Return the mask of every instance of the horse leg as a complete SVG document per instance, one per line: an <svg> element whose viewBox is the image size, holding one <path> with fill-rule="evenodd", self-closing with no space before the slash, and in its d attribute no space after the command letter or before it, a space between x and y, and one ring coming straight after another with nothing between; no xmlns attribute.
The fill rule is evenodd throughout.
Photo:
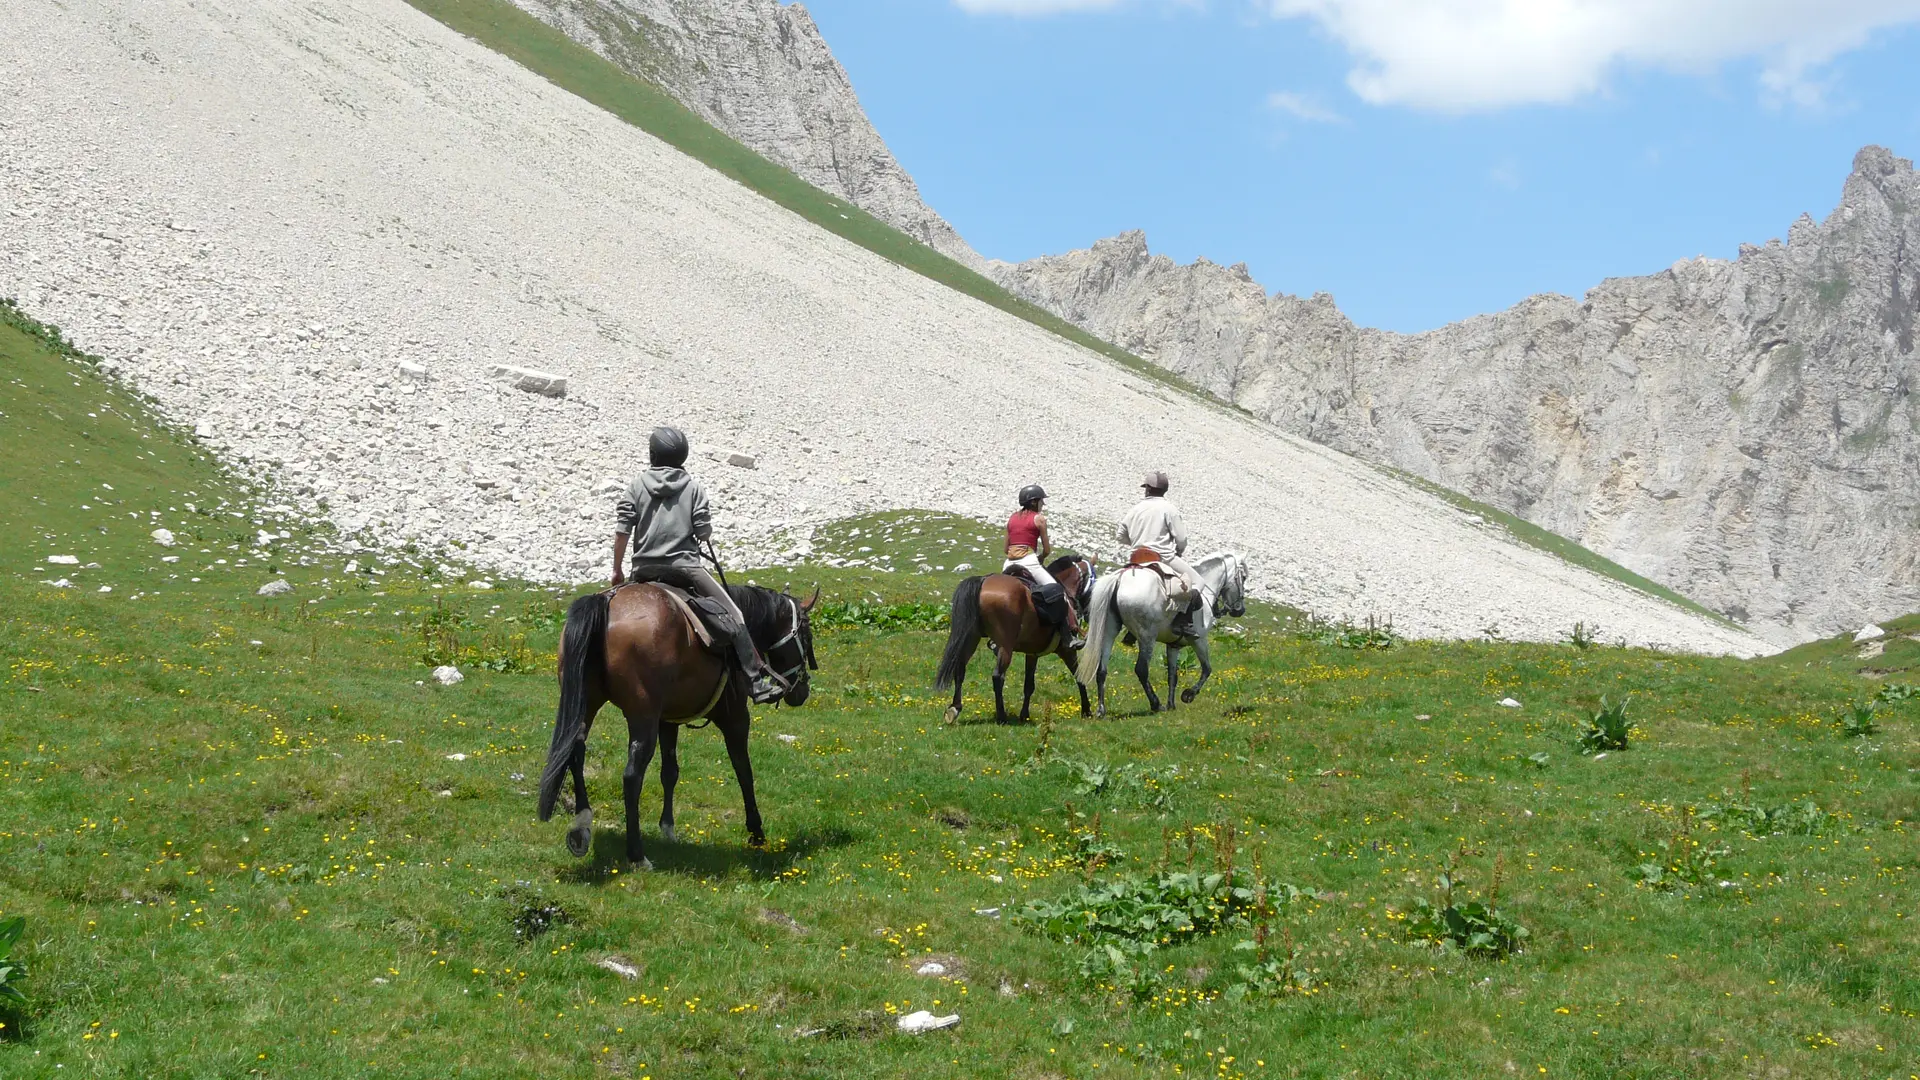
<svg viewBox="0 0 1920 1080"><path fill-rule="evenodd" d="M723 706L715 718L715 725L721 729L729 757L742 793L750 843L756 847L765 845L766 839L762 820L757 804L748 744L750 717L742 701Z"/></svg>
<svg viewBox="0 0 1920 1080"><path fill-rule="evenodd" d="M662 838L668 842L676 841L674 805L674 795L680 771L677 750L678 737L681 729L679 724L662 724L659 731L659 744L661 755L661 769L660 776L663 789L663 806L659 821Z"/></svg>
<svg viewBox="0 0 1920 1080"><path fill-rule="evenodd" d="M652 758L659 732L658 719L641 720L629 717L630 739L627 762L623 777L623 793L627 834L626 841L626 857L636 869L652 869L652 864L645 859L639 817L639 800L645 771Z"/></svg>
<svg viewBox="0 0 1920 1080"><path fill-rule="evenodd" d="M1193 645L1199 665L1200 674L1195 685L1183 692L1183 700L1189 703L1193 702L1207 683L1211 673L1208 639L1203 635L1194 640Z"/></svg>
<svg viewBox="0 0 1920 1080"><path fill-rule="evenodd" d="M1180 647L1176 645L1167 645L1166 650L1166 660L1168 687L1167 691L1166 706L1167 711L1173 711L1176 706L1176 689L1179 670L1180 652Z"/></svg>
<svg viewBox="0 0 1920 1080"><path fill-rule="evenodd" d="M1025 667L1024 692L1022 708L1019 719L1023 724L1029 721L1031 700L1035 689L1036 671L1040 657L1037 653L1027 655Z"/></svg>
<svg viewBox="0 0 1920 1080"><path fill-rule="evenodd" d="M1096 687L1098 708L1096 714L1098 718L1105 719L1107 714L1105 692L1108 670L1104 661L1096 670ZM1085 692L1083 687L1081 692Z"/></svg>
<svg viewBox="0 0 1920 1080"><path fill-rule="evenodd" d="M1138 653L1135 668L1136 675L1148 700L1150 711L1156 713L1162 710L1161 703L1151 683L1151 662L1155 641L1155 635L1137 633Z"/></svg>
<svg viewBox="0 0 1920 1080"><path fill-rule="evenodd" d="M1093 715L1087 687L1079 682L1078 667L1078 656L1072 651L1063 649L1058 654L1069 669L1070 676L1074 678L1076 687L1079 693L1082 710L1081 715L1084 719Z"/></svg>
<svg viewBox="0 0 1920 1080"><path fill-rule="evenodd" d="M966 665L962 663L954 680L954 689L952 701L944 716L944 722L950 724L955 723L961 714L962 702L962 695Z"/></svg>
<svg viewBox="0 0 1920 1080"><path fill-rule="evenodd" d="M996 702L996 724L1007 724L1012 721L1005 707L1004 694L1004 686L1007 672L1011 664L1014 653L1012 645L996 649L996 668L993 676L993 680Z"/></svg>
<svg viewBox="0 0 1920 1080"><path fill-rule="evenodd" d="M569 852L577 858L586 856L591 850L593 815L588 799L587 787L584 777L584 759L585 747L583 743L575 747L569 762L569 769L573 778L575 817L564 839Z"/></svg>

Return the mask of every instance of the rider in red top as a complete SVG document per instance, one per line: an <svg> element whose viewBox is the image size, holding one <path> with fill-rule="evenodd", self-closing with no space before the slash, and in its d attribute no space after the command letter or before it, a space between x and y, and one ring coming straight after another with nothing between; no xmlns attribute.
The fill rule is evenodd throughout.
<svg viewBox="0 0 1920 1080"><path fill-rule="evenodd" d="M1064 617L1058 620L1069 640L1068 647L1078 649L1084 642L1071 597L1065 597L1059 585L1044 565L1052 551L1044 507L1046 493L1038 484L1025 486L1019 493L1021 508L1008 520L1004 570L1017 566L1024 570L1042 589L1062 596L1064 600Z"/></svg>

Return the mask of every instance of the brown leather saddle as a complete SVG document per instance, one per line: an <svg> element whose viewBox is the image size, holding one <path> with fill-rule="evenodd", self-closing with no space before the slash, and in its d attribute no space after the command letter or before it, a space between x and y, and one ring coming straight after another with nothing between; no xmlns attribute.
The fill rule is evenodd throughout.
<svg viewBox="0 0 1920 1080"><path fill-rule="evenodd" d="M1159 553L1148 547L1135 547L1129 557L1127 568L1145 568L1157 574L1177 592L1186 588L1185 580L1165 562Z"/></svg>

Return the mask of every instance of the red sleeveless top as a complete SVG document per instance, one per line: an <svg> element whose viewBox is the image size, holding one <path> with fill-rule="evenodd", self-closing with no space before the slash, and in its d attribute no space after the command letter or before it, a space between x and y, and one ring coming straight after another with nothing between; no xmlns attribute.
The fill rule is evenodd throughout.
<svg viewBox="0 0 1920 1080"><path fill-rule="evenodd" d="M1038 551L1040 531L1037 519L1038 515L1035 511L1023 509L1014 513L1007 524L1007 543L1009 547L1022 546Z"/></svg>

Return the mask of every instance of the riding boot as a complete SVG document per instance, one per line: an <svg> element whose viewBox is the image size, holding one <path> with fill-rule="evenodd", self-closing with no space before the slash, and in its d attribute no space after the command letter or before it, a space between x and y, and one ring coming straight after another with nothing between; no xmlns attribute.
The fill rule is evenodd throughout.
<svg viewBox="0 0 1920 1080"><path fill-rule="evenodd" d="M739 628L731 636L737 661L748 680L748 695L755 704L770 704L782 698L791 690L790 686L776 674L766 668L749 634L744 628Z"/></svg>
<svg viewBox="0 0 1920 1080"><path fill-rule="evenodd" d="M1073 600L1069 597L1065 602L1065 619L1063 625L1063 629L1067 639L1066 647L1073 650L1077 650L1085 646L1085 636Z"/></svg>

